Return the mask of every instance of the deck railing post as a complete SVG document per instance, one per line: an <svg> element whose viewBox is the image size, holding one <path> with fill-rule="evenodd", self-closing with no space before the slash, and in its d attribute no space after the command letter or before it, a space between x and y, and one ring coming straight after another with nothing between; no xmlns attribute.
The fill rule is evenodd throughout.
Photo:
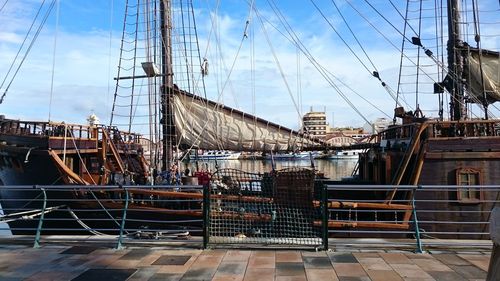
<svg viewBox="0 0 500 281"><path fill-rule="evenodd" d="M322 215L322 234L323 250L328 252L329 248L329 241L328 243L329 236L328 229L329 231L328 224L329 219L328 198L328 188L326 184L321 183L322 187L321 189Z"/></svg>
<svg viewBox="0 0 500 281"><path fill-rule="evenodd" d="M207 249L208 248L209 240L209 234L210 214L210 189L208 184L203 185L203 249Z"/></svg>
<svg viewBox="0 0 500 281"><path fill-rule="evenodd" d="M117 244L116 249L121 249L123 248L122 244L123 238L123 233L125 228L126 216L128 208L129 194L128 190L125 186L124 188L125 194L125 204L122 219L120 226L120 230Z"/></svg>
<svg viewBox="0 0 500 281"><path fill-rule="evenodd" d="M418 253L423 253L419 227L416 209L415 198L416 191L422 189L422 185L420 185L416 187L418 188L414 188L412 195L412 209L413 217L414 227L416 242L416 248L415 252Z"/></svg>
<svg viewBox="0 0 500 281"><path fill-rule="evenodd" d="M41 232L43 224L44 216L46 208L47 202L47 195L45 190L43 187L39 189L42 191L43 195L43 204L39 221L34 242L33 248L40 248L40 240ZM36 189L39 187L35 186L34 185L34 189Z"/></svg>

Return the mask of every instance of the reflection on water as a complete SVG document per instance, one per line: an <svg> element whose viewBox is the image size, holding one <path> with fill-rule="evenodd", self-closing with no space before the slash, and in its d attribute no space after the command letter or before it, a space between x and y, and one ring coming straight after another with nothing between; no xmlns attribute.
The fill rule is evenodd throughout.
<svg viewBox="0 0 500 281"><path fill-rule="evenodd" d="M239 169L245 171L258 173L269 172L272 168L270 160L216 160L211 160L207 161L199 161L198 164L199 169L207 170L207 166L210 171L216 171L216 162L219 168L230 168ZM351 176L352 173L356 165L356 160L334 160L318 159L314 161L315 169L325 174L325 176L333 180L339 180L343 177ZM287 167L311 167L311 160L295 160L293 161L276 161L276 169L279 169ZM193 161L188 163L182 163L180 168L184 170L187 166L192 171L196 171L196 165Z"/></svg>
<svg viewBox="0 0 500 281"><path fill-rule="evenodd" d="M11 232L7 223L0 223L0 236L5 235L11 235ZM3 216L3 210L0 204L0 217Z"/></svg>
<svg viewBox="0 0 500 281"><path fill-rule="evenodd" d="M216 163L219 168L232 168L250 172L259 173L268 172L272 169L271 161L267 160L219 160L217 161L211 160L209 161L199 161L198 165L200 169L215 171L216 169ZM324 173L325 176L333 180L338 180L344 177L350 176L356 164L356 161L348 160L331 160L319 159L314 161L314 167L320 172ZM276 161L276 169L279 169L287 167L310 167L311 163L310 160L298 160L294 161ZM6 223L0 223L0 235L10 235L11 233ZM184 170L187 166L192 171L196 171L196 165L193 161L189 163L182 163L180 168ZM3 214L0 205L0 216Z"/></svg>

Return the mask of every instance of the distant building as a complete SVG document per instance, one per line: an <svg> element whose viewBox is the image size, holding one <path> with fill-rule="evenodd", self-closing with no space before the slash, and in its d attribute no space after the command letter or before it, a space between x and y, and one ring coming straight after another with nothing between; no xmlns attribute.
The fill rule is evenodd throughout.
<svg viewBox="0 0 500 281"><path fill-rule="evenodd" d="M321 138L325 138L329 126L326 121L326 112L314 112L311 108L311 112L306 113L302 118L303 122L303 131L314 137Z"/></svg>
<svg viewBox="0 0 500 281"><path fill-rule="evenodd" d="M391 119L385 118L378 118L371 123L373 124L370 124L366 123L363 127L365 131L369 133L374 134L378 133L388 128L388 126L392 124L393 121Z"/></svg>
<svg viewBox="0 0 500 281"><path fill-rule="evenodd" d="M368 141L371 135L371 134L365 132L363 128L332 128L332 132L328 133L325 139L327 143L332 146L338 147L347 146Z"/></svg>

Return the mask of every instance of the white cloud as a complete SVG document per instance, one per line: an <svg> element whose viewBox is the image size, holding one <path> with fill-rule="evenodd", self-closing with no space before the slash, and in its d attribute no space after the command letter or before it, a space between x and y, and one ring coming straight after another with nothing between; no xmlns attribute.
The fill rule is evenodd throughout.
<svg viewBox="0 0 500 281"><path fill-rule="evenodd" d="M88 22L87 28L81 27L79 32L70 32L62 26L58 39L52 110L52 120L82 123L92 110L105 122L109 121L112 92L108 92L108 84L114 91L114 82L108 74L109 62L109 32ZM231 76L231 82L224 91L224 102L231 106L237 105L246 112L251 112L254 107L259 116L297 129L298 117L293 102L277 67L258 18L254 15L251 24L255 37L245 39ZM295 18L290 14L285 15L295 31L319 63L379 108L391 116L395 103L380 84L350 53L328 25L315 11L311 10L310 18ZM13 117L43 120L47 118L52 67L53 29L49 27L41 35L36 45L8 93L4 103L0 107L0 113ZM210 15L215 15L204 7L196 10L201 51L202 56L209 57L210 74L206 79L209 98L216 99L226 79L241 41L245 27L247 11L238 15L225 10L219 12L216 25L219 44L212 37L206 54L208 34L212 26ZM308 61L302 54L300 60L302 103L301 111L308 111L311 105L316 110L326 109L330 119L333 111L336 125L362 125L365 121L355 113ZM39 1L18 2L0 15L0 20L5 23L0 34L0 78L4 76L30 21L30 9L39 6ZM365 22L355 15L351 15L358 32L357 36L378 69L383 80L396 90L400 54L382 38ZM298 103L297 92L297 49L272 27L266 23L266 30L296 103ZM384 116L379 111L339 84L338 86L369 120ZM334 13L330 16L335 27L344 32L345 38L372 72L372 67ZM116 31L112 42L111 65L111 76L115 75L120 37ZM380 19L374 20L380 28L398 47L401 43L398 34ZM420 102L422 108L435 115L435 96L423 95ZM257 6L262 14L282 31L278 18L264 6ZM499 40L486 37L485 42L498 48ZM415 97L407 95L408 103L413 106ZM256 97L255 105L250 101L254 90ZM219 62L221 54L225 62L225 67ZM252 89L252 70L256 89ZM251 66L251 58L255 63L255 70ZM489 32L497 32L491 26ZM304 4L304 9L312 8ZM254 53L250 51L254 43ZM245 3L243 9L249 10Z"/></svg>

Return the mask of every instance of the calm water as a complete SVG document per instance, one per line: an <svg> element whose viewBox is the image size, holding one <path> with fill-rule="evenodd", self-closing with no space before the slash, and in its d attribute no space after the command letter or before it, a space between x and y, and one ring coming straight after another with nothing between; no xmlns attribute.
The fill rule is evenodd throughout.
<svg viewBox="0 0 500 281"><path fill-rule="evenodd" d="M332 160L318 159L314 161L315 168L320 172L324 173L325 176L333 180L338 180L344 177L351 176L352 172L355 167L357 160ZM250 172L269 172L272 168L270 160L218 160L217 165L221 168L232 168ZM311 163L310 160L297 160L293 161L276 161L276 169L280 169L286 167L311 167ZM206 170L208 165L209 171L215 171L215 161L211 160L212 161L199 161L198 165L200 169ZM181 168L183 171L187 165L192 172L196 170L194 162L182 163Z"/></svg>
<svg viewBox="0 0 500 281"><path fill-rule="evenodd" d="M0 223L0 235L11 235L11 231L9 229L7 224L5 223ZM0 216L4 215L3 214L3 211L1 205L0 206Z"/></svg>
<svg viewBox="0 0 500 281"><path fill-rule="evenodd" d="M315 167L318 171L323 172L325 176L333 180L338 180L344 177L350 176L356 164L356 161L348 160L326 160L323 159L319 160L314 160ZM268 172L272 169L271 161L267 160L218 160L217 165L221 168L230 168L239 169L245 171L259 173ZM294 161L276 161L276 169L280 169L286 167L310 167L311 163L310 160L298 160ZM215 161L199 161L198 166L202 169L207 170L207 166L210 171L215 171L216 163ZM9 235L10 231L6 223L0 223L0 235ZM191 163L182 163L180 168L184 170L188 165L192 172L196 170L195 165L192 161ZM3 213L0 205L0 215Z"/></svg>

